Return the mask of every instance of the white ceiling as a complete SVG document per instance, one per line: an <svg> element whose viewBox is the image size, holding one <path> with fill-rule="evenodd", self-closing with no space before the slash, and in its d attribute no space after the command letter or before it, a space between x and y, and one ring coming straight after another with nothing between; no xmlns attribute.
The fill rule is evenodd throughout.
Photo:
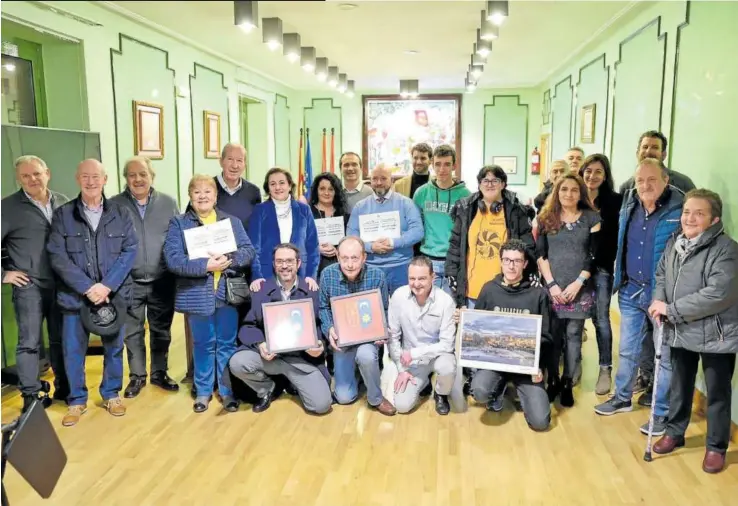
<svg viewBox="0 0 738 506"><path fill-rule="evenodd" d="M420 79L420 90L462 88L482 10L486 8L485 1L413 1L349 0L356 8L344 10L338 0L322 1L259 1L259 18L278 17L282 19L284 33L299 32L302 46L313 46L334 65L356 82L356 90L397 90L399 79ZM509 17L501 27L479 87L506 87L535 86L547 79L554 71L623 15L632 14L637 2L611 1L510 1ZM327 87L283 57L281 51L271 52L262 42L260 28L247 35L234 25L233 1L160 2L156 1L114 1L102 3L120 13L139 16L188 38L295 89L317 89ZM419 54L407 55L405 50L417 50Z"/></svg>

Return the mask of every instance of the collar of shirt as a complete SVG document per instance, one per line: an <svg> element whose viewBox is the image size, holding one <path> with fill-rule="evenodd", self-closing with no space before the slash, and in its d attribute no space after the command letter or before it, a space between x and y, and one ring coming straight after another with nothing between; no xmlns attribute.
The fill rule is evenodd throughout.
<svg viewBox="0 0 738 506"><path fill-rule="evenodd" d="M102 213L103 209L103 204L102 199L99 206L94 208L89 206L82 200L83 209L88 212L98 214Z"/></svg>
<svg viewBox="0 0 738 506"><path fill-rule="evenodd" d="M636 200L637 204L641 206L645 212L646 216L650 216L658 212L669 200L671 191L668 185L657 199L655 203L655 208L653 212L648 212L645 208L640 198L636 191Z"/></svg>
<svg viewBox="0 0 738 506"><path fill-rule="evenodd" d="M141 206L145 206L149 203L151 196L153 192L153 187L150 187L150 188L147 195L146 202L143 204L140 203L138 198L134 195L128 186L126 186L126 190L131 198L132 198L137 205Z"/></svg>
<svg viewBox="0 0 738 506"><path fill-rule="evenodd" d="M365 275L366 271L366 264L364 264L361 269L359 273L355 279L350 281L345 274L340 268L339 265L340 281L342 283L360 283Z"/></svg>
<svg viewBox="0 0 738 506"><path fill-rule="evenodd" d="M374 200L381 203L390 199L393 193L393 192L390 188L384 196L380 198L376 193L373 193Z"/></svg>
<svg viewBox="0 0 738 506"><path fill-rule="evenodd" d="M426 299L425 304L421 306L418 302L417 298L410 288L409 292L408 299L413 301L421 308L432 305L435 302L437 286L433 285L430 292Z"/></svg>
<svg viewBox="0 0 738 506"><path fill-rule="evenodd" d="M233 195L241 189L243 182L243 178L239 178L239 183L237 187L233 189L230 188L225 181L221 174L217 174L217 178L221 186L229 195Z"/></svg>
<svg viewBox="0 0 738 506"><path fill-rule="evenodd" d="M344 191L348 194L353 194L362 191L364 184L363 180L360 179L358 184L354 190L349 190L344 187Z"/></svg>
<svg viewBox="0 0 738 506"><path fill-rule="evenodd" d="M38 208L39 208L50 223L53 215L53 195L49 189L48 191L48 203L44 204L36 200L32 197L24 190L24 193L29 200Z"/></svg>
<svg viewBox="0 0 738 506"><path fill-rule="evenodd" d="M276 280L277 284L282 294L283 300L288 300L292 294L296 289L298 285L298 278L296 277L292 285L289 289L285 289L282 285L278 277Z"/></svg>

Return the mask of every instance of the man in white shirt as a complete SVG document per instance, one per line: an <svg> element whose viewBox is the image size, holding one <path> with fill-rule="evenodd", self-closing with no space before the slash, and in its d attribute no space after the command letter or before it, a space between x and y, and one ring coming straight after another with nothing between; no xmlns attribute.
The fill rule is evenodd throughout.
<svg viewBox="0 0 738 506"><path fill-rule="evenodd" d="M389 345L390 356L397 366L399 374L395 382L395 407L399 413L407 413L413 410L418 402L420 393L430 381L429 375L435 371L437 377L434 396L436 413L446 416L450 410L448 398L455 380L456 360L454 353L456 330L454 319L455 303L452 297L433 284L434 274L432 262L426 256L412 258L408 268L408 285L398 288L391 298L388 311Z"/></svg>

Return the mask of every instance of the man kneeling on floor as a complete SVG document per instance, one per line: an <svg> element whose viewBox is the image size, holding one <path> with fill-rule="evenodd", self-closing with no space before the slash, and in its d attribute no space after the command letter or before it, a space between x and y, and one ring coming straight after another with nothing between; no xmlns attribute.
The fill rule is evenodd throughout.
<svg viewBox="0 0 738 506"><path fill-rule="evenodd" d="M253 406L253 412L264 412L279 394L273 376L284 375L295 388L306 410L315 414L325 414L331 410L332 398L330 387L330 378L325 363L323 339L321 334L318 347L304 351L290 352L276 355L268 351L265 340L262 304L292 300L312 299L316 317L316 328L321 329L318 317L318 293L309 289L304 279L299 279L297 275L301 263L299 249L291 244L284 243L275 247L273 255L273 267L276 277L266 281L259 292L253 292L251 308L244 319L238 334L238 338L242 345L229 361L230 372L245 383L257 393L258 400Z"/></svg>
<svg viewBox="0 0 738 506"><path fill-rule="evenodd" d="M474 309L523 314L537 314L542 316L540 363L545 363L545 355L551 351L553 341L550 333L549 300L543 288L532 286L528 280L522 277L527 264L525 253L526 246L521 240L511 239L500 247L502 273L483 286ZM550 404L540 369L537 375L531 376L480 369L474 375L471 386L472 395L477 402L486 404L488 409L498 412L502 410L505 389L508 381L512 381L516 388L526 420L530 428L536 431L545 431L550 423L551 413Z"/></svg>
<svg viewBox="0 0 738 506"><path fill-rule="evenodd" d="M411 260L408 269L408 285L398 288L391 297L388 311L389 349L390 356L397 366L399 374L395 382L395 407L399 413L407 413L413 410L418 402L420 393L430 380L429 376L434 371L437 376L435 391L435 409L438 414L447 415L450 410L448 396L451 391L455 377L456 365L454 350L456 327L454 321L455 303L452 297L434 285L434 273L432 261L424 255Z"/></svg>

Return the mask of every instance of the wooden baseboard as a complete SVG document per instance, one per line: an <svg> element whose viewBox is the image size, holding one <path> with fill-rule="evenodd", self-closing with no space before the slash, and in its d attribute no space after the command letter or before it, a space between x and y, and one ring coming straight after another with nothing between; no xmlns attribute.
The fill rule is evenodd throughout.
<svg viewBox="0 0 738 506"><path fill-rule="evenodd" d="M705 418L706 414L707 398L704 393L699 390L695 388L693 399L693 412ZM731 421L731 442L738 443L738 426L735 422Z"/></svg>

